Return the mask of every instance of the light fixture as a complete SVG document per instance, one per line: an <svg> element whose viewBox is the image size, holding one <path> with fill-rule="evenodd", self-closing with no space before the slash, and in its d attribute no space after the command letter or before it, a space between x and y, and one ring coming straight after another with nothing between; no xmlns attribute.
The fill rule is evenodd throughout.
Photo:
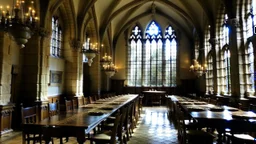
<svg viewBox="0 0 256 144"><path fill-rule="evenodd" d="M193 63L190 67L190 71L194 72L197 77L201 76L207 72L207 65L206 64L203 66L202 67L196 59L195 60L194 58Z"/></svg>
<svg viewBox="0 0 256 144"><path fill-rule="evenodd" d="M0 19L0 26L1 30L3 30L9 32L14 39L21 48L25 47L25 45L31 37L32 33L34 27L35 28L38 18L34 9L34 1L27 0L26 2L23 0L16 0L16 4L13 0L13 5L11 11L9 5L5 6L7 7L0 6L0 12L1 10ZM27 7L24 6L29 6Z"/></svg>
<svg viewBox="0 0 256 144"><path fill-rule="evenodd" d="M110 78L111 77L117 72L117 68L112 62L108 64L104 67L103 68L103 69L108 77Z"/></svg>
<svg viewBox="0 0 256 144"><path fill-rule="evenodd" d="M98 47L97 43L94 44L90 43L90 38L88 38L86 43L83 45L82 52L88 60L88 64L90 67L93 61L93 58L98 54L98 50L97 45Z"/></svg>
<svg viewBox="0 0 256 144"><path fill-rule="evenodd" d="M108 66L112 61L112 58L109 54L108 56L106 52L105 54L102 58L101 61L100 61L103 68Z"/></svg>

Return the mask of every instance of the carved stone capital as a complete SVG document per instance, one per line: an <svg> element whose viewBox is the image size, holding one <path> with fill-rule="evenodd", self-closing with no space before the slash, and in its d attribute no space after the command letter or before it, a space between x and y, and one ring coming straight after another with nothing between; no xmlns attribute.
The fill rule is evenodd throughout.
<svg viewBox="0 0 256 144"><path fill-rule="evenodd" d="M236 28L240 26L239 20L235 18L231 18L233 19L228 19L227 23L229 24L227 25L234 26Z"/></svg>
<svg viewBox="0 0 256 144"><path fill-rule="evenodd" d="M41 27L40 27L36 29L36 31L40 36L44 37L48 37L51 33L52 32L48 29Z"/></svg>
<svg viewBox="0 0 256 144"><path fill-rule="evenodd" d="M77 50L81 48L82 48L82 45L81 41L76 39L72 39L71 41L70 39L70 45L73 49Z"/></svg>
<svg viewBox="0 0 256 144"><path fill-rule="evenodd" d="M218 42L219 41L215 38L210 38L209 41L209 43L213 46L217 44Z"/></svg>

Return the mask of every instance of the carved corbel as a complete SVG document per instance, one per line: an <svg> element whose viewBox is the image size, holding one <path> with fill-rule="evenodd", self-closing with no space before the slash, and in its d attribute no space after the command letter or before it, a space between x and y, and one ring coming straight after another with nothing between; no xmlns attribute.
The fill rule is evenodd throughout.
<svg viewBox="0 0 256 144"><path fill-rule="evenodd" d="M70 40L70 45L74 50L78 50L82 48L82 44L80 40L75 39L71 39L73 40Z"/></svg>

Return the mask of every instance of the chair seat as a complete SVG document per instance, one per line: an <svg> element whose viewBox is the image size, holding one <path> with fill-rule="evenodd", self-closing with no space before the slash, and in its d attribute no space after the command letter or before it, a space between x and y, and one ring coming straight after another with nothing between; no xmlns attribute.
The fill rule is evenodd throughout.
<svg viewBox="0 0 256 144"><path fill-rule="evenodd" d="M110 131L104 131L100 133L95 135L90 139L93 139L99 141L110 141L111 137L111 133L113 132ZM117 137L116 138L117 140Z"/></svg>
<svg viewBox="0 0 256 144"><path fill-rule="evenodd" d="M187 130L186 133L188 137L200 137L200 139L212 139L215 137L213 135L207 132L199 130Z"/></svg>
<svg viewBox="0 0 256 144"><path fill-rule="evenodd" d="M248 141L254 141L254 137L253 137L248 134L235 134L234 135L233 134L234 138L237 139ZM226 135L231 137L232 135L231 133L226 133Z"/></svg>

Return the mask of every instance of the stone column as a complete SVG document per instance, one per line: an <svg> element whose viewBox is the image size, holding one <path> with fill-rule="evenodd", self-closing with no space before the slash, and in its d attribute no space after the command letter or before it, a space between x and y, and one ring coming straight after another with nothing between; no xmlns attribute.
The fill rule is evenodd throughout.
<svg viewBox="0 0 256 144"><path fill-rule="evenodd" d="M10 102L11 92L10 94L11 86L11 71L12 63L10 50L11 46L11 41L9 37L6 32L2 31L0 31L0 105L5 105L9 103ZM15 46L14 44L13 46Z"/></svg>
<svg viewBox="0 0 256 144"><path fill-rule="evenodd" d="M38 76L38 84L37 97L37 101L47 101L48 103L48 84L49 72L48 74L49 68L49 63L50 47L50 40L51 42L50 32L48 29L44 28L39 28L37 32L38 32L40 38L39 47L39 59Z"/></svg>
<svg viewBox="0 0 256 144"><path fill-rule="evenodd" d="M213 89L215 94L216 94L218 90L217 87L217 71L216 56L216 46L217 42L216 38L211 38L209 41L212 47L211 49L212 51L213 63L214 61L213 66Z"/></svg>
<svg viewBox="0 0 256 144"><path fill-rule="evenodd" d="M231 92L232 96L239 96L240 94L240 89L239 72L239 67L238 50L237 33L237 29L239 25L238 20L235 18L230 18L228 21L229 28L230 32L229 37L229 47L231 58L230 56L231 74Z"/></svg>
<svg viewBox="0 0 256 144"><path fill-rule="evenodd" d="M91 78L91 85L92 83L91 90L92 94L100 94L101 86L101 70L100 59L100 55L98 54L93 60L93 62L91 66L90 68L89 66L89 70Z"/></svg>
<svg viewBox="0 0 256 144"><path fill-rule="evenodd" d="M36 101L48 101L47 95L47 91L48 85L47 87L48 73L48 62L49 56L50 38L48 37L50 33L48 29L44 28L38 28L32 37L27 44L25 48L21 49L20 62L21 60L21 88L22 102L28 103L30 104Z"/></svg>
<svg viewBox="0 0 256 144"><path fill-rule="evenodd" d="M83 88L83 66L82 55L81 51L82 45L80 40L74 39L71 41L70 42L70 47L71 47L65 54L66 59L67 59L65 71L66 72L65 79L65 88L68 95L69 96L82 96L83 94L82 88Z"/></svg>
<svg viewBox="0 0 256 144"><path fill-rule="evenodd" d="M2 31L0 31L0 123L0 135L7 133L12 131L11 125L12 119L12 114L14 106L14 105L10 103L11 93L11 73L12 63L11 46L13 47L17 46L10 38L6 32Z"/></svg>

